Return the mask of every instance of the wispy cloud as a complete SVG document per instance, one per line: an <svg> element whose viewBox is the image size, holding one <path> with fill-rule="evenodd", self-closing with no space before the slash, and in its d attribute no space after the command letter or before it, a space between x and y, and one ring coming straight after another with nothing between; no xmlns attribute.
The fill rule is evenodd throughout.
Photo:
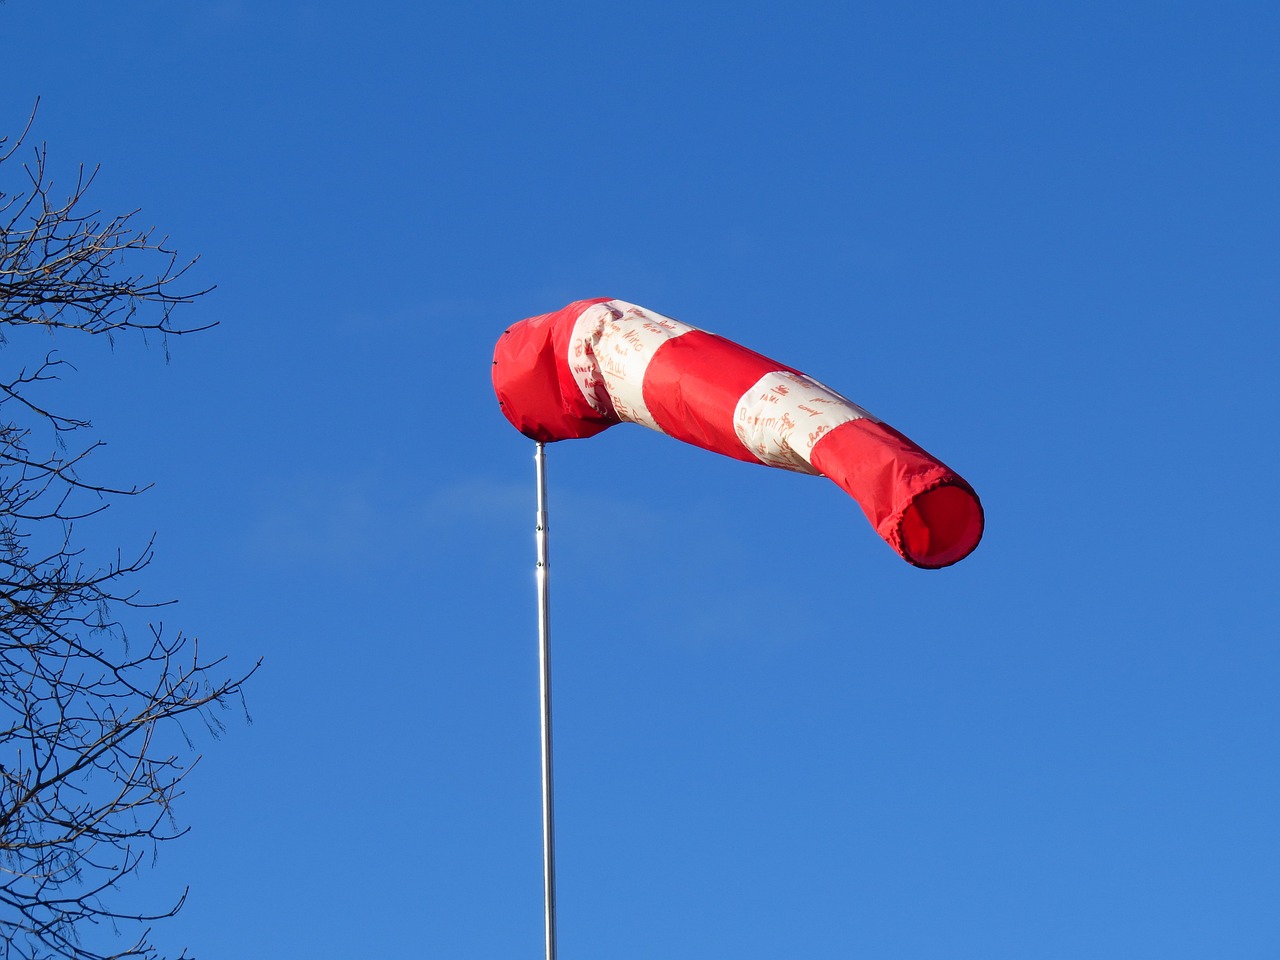
<svg viewBox="0 0 1280 960"><path fill-rule="evenodd" d="M421 509L420 519L427 524L447 524L465 521L501 521L513 520L534 510L534 492L531 485L522 486L481 477L453 483L429 495Z"/></svg>
<svg viewBox="0 0 1280 960"><path fill-rule="evenodd" d="M461 480L424 492L406 493L404 482L371 475L356 478L313 475L275 482L259 499L265 505L249 527L246 548L253 560L273 565L358 563L362 564L395 563L427 541L448 541L481 527L490 530L503 525L518 527L524 514L532 524L533 490L483 477Z"/></svg>
<svg viewBox="0 0 1280 960"><path fill-rule="evenodd" d="M389 546L387 539L394 532L393 515L371 490L356 484L327 483L322 480L311 479L283 485L251 526L248 538L248 552L258 560L281 563L310 562L330 563L353 558L366 558Z"/></svg>
<svg viewBox="0 0 1280 960"><path fill-rule="evenodd" d="M499 550L502 543L532 547L536 502L532 471L526 483L490 475L457 476L417 490L403 475L390 476L375 468L359 474L311 473L273 479L257 491L258 514L250 520L243 548L248 563L275 570L334 568L355 572L420 562L424 553L456 557L487 544ZM609 490L562 486L552 491L551 517L557 548L567 560L602 548L646 563L692 521L696 526L698 509L686 503L621 495ZM711 549L714 545L703 543L698 549Z"/></svg>

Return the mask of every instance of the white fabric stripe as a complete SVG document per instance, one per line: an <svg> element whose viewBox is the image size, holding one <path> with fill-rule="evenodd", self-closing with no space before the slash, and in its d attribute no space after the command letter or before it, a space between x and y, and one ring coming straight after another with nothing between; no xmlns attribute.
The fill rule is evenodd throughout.
<svg viewBox="0 0 1280 960"><path fill-rule="evenodd" d="M663 343L697 329L620 299L592 305L579 316L572 332L569 349L569 364L574 377L588 402L596 410L661 431L644 402L643 385L647 367L656 351Z"/></svg>
<svg viewBox="0 0 1280 960"><path fill-rule="evenodd" d="M805 375L780 371L767 374L741 397L734 412L735 431L744 446L764 464L817 475L810 462L813 447L822 436L841 424L863 418L875 419L866 411L819 382Z"/></svg>

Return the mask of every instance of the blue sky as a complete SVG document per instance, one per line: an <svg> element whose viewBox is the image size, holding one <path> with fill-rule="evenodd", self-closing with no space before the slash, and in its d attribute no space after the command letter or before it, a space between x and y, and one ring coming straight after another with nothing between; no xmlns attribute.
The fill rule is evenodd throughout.
<svg viewBox="0 0 1280 960"><path fill-rule="evenodd" d="M128 891L128 902L160 902L189 882L189 905L156 939L209 960L254 956L539 957L541 929L532 446L499 416L487 377L493 342L509 322L594 295L625 298L738 341L825 381L956 467L983 496L989 527L978 552L952 569L920 572L897 559L832 483L726 460L631 426L550 448L561 957L580 958L1263 958L1280 950L1280 804L1274 403L1280 275L1279 8L1267 3L534 4L124 3L12 0L0 7L6 62L2 126L16 132L40 96L36 131L64 180L79 162L103 165L94 198L107 212L140 207L218 289L187 314L216 330L174 342L169 365L155 344L63 345L80 368L62 395L106 440L100 472L157 487L106 518L92 536L101 547L159 534L147 591L182 601L164 615L243 668L265 658L248 694L253 721L206 742L179 812L194 829Z"/></svg>

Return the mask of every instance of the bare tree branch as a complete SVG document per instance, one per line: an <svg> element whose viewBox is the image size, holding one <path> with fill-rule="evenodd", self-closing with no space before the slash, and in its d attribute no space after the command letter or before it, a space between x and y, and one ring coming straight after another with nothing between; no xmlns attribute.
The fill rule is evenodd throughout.
<svg viewBox="0 0 1280 960"><path fill-rule="evenodd" d="M130 584L153 559L150 541L134 554L91 558L76 532L114 500L146 489L99 484L83 473L99 442L88 437L88 420L55 411L46 398L70 367L54 352L0 373L0 940L2 960L160 958L150 939L150 924L174 915L184 903L185 891L158 912L119 908L120 884L154 856L159 844L184 834L173 807L196 758L182 721L198 716L215 735L222 729L221 711L243 703L241 689L250 674L225 677L223 658L205 659L195 638L146 621L147 604ZM55 193L44 144L19 160L31 120L16 140L0 139L0 348L8 344L3 331L23 327L113 337L123 332L158 333L162 339L196 330L174 324L174 311L209 292L180 287L194 261L183 261L153 229L136 227L137 211L109 218L86 206L85 197L98 171L81 168L65 197ZM133 641L125 623L144 626L141 640ZM16 174L18 188L8 192L8 178Z"/></svg>

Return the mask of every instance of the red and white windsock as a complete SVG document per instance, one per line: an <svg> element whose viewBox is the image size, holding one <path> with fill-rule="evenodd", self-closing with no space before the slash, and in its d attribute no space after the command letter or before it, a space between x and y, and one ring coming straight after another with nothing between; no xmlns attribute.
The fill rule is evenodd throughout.
<svg viewBox="0 0 1280 960"><path fill-rule="evenodd" d="M742 460L830 478L857 501L877 532L908 562L924 568L941 568L963 559L976 547L983 533L983 511L977 495L964 479L897 431L816 380L721 337L619 299L580 300L560 310L520 321L504 332L495 349L492 380L504 415L526 436L543 442L589 437L621 421L637 423L708 450Z"/></svg>

